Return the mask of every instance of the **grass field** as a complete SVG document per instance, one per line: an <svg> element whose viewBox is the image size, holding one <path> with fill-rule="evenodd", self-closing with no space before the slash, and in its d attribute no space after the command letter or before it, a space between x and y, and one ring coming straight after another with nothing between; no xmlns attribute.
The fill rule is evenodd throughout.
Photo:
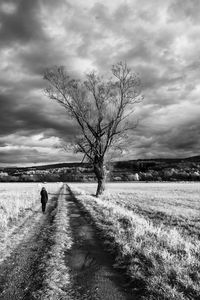
<svg viewBox="0 0 200 300"><path fill-rule="evenodd" d="M79 202L89 211L96 224L102 231L107 244L112 247L116 254L116 266L125 269L131 279L133 288L145 299L200 299L200 200L200 188L199 183L117 183L113 184L108 184L106 193L98 199L92 196L95 192L96 185L92 184L69 184Z"/></svg>
<svg viewBox="0 0 200 300"><path fill-rule="evenodd" d="M0 229L5 231L9 223L13 221L18 219L20 215L31 210L37 203L40 204L40 190L43 185L39 183L0 183ZM46 189L50 193L55 193L59 188L60 184L54 183L45 184Z"/></svg>

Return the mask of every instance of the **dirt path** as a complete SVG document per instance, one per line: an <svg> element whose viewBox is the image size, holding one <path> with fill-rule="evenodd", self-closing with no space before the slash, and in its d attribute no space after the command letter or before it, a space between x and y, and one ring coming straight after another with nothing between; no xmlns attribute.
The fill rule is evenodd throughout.
<svg viewBox="0 0 200 300"><path fill-rule="evenodd" d="M130 300L138 299L130 291L126 289L126 282L124 276L113 268L113 259L108 253L103 250L103 244L96 233L94 227L85 216L85 212L78 206L68 187L63 187L57 195L51 195L45 215L41 213L40 207L16 229L13 232L9 239L13 245L8 246L10 253L5 259L1 257L0 272L0 300L41 300L45 299L54 300ZM55 255L56 261L50 264L52 250ZM50 283L50 290L46 285L47 279ZM68 234L70 237L65 244L63 244ZM55 239L56 235L60 238ZM58 200L59 204L57 209ZM57 267L55 263L57 261Z"/></svg>
<svg viewBox="0 0 200 300"><path fill-rule="evenodd" d="M34 295L37 290L39 290L42 284L43 275L45 259L45 254L47 253L52 241L51 238L54 228L52 224L54 218L54 214L57 204L58 195L53 195L49 201L46 213L43 216L40 210L36 212L29 218L17 229L13 233L11 240L15 241L17 239L20 241L14 251L0 264L0 300L11 300L28 299L26 300L36 299Z"/></svg>
<svg viewBox="0 0 200 300"><path fill-rule="evenodd" d="M70 266L71 270L72 285L73 287L75 299L84 300L84 299L91 300L132 300L136 299L132 293L125 288L126 284L124 276L118 272L113 267L113 257L103 250L103 245L101 241L98 237L93 226L89 223L88 218L85 218L84 213L70 195L65 197L68 202L69 200L69 211L70 223L73 235L73 246L66 254L66 264Z"/></svg>

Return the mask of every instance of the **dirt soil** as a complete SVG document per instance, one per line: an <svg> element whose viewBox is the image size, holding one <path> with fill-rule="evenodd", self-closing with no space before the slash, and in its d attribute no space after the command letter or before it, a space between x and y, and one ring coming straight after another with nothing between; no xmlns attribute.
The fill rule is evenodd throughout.
<svg viewBox="0 0 200 300"><path fill-rule="evenodd" d="M70 251L66 252L66 264L70 266L73 287L75 299L99 300L132 300L136 299L131 291L127 287L126 277L113 267L114 261L113 257L109 253L104 250L103 242L99 237L94 227L85 214L77 204L72 197L68 196L66 200L69 201L69 216L73 235L74 243Z"/></svg>
<svg viewBox="0 0 200 300"><path fill-rule="evenodd" d="M0 267L0 300L18 300L22 299L26 300L36 299L34 295L41 288L42 284L45 256L51 244L51 238L54 228L52 225L54 216L52 213L56 208L57 204L58 195L54 195L49 201L45 215L42 214L41 210L38 210L30 217L18 228L13 233L10 239L14 241L20 237L21 241L8 258L4 260Z"/></svg>

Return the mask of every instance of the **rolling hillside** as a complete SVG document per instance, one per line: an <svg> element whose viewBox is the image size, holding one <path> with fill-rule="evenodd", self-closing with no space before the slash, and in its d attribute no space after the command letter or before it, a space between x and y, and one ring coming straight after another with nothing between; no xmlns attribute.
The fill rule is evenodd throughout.
<svg viewBox="0 0 200 300"><path fill-rule="evenodd" d="M193 181L200 180L200 156L195 156L195 157L171 159L143 159L124 161L117 161L108 163L107 168L108 172L107 177L107 181L131 181L135 180L148 181L173 181L186 180ZM25 167L19 167L5 168L1 169L0 176L0 181L66 181L77 182L75 181L87 182L91 182L95 181L92 165L88 163L79 163L76 162L72 163L63 163L48 165Z"/></svg>

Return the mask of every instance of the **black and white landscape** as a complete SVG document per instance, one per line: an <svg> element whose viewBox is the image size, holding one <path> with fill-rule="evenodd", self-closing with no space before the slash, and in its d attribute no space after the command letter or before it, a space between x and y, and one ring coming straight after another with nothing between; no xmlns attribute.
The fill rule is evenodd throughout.
<svg viewBox="0 0 200 300"><path fill-rule="evenodd" d="M0 299L5 300L153 300L200 300L200 154L200 85L199 81L200 45L200 0L194 0L72 0L0 0L0 258Z"/></svg>

